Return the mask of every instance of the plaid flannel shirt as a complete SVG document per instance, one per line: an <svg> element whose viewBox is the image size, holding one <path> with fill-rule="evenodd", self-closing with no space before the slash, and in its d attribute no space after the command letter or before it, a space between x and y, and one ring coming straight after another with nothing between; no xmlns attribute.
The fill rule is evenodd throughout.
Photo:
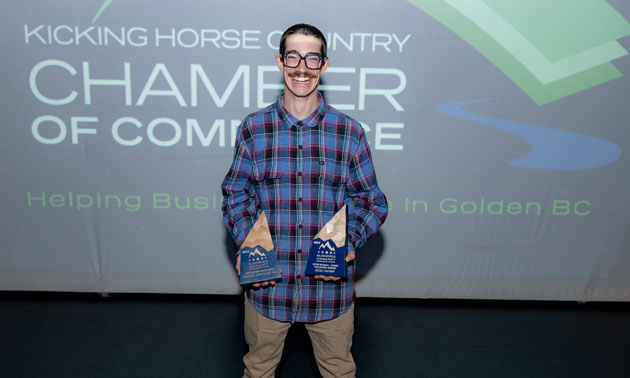
<svg viewBox="0 0 630 378"><path fill-rule="evenodd" d="M281 321L300 322L316 322L335 318L348 310L354 299L354 264L348 264L348 278L335 282L325 282L304 274L312 239L344 204L348 204L348 249L352 251L362 246L382 225L387 215L387 203L385 195L378 187L370 152L363 130L359 123L326 104L319 93L319 105L312 114L303 120L296 119L281 103L282 94L276 103L248 116L239 127L235 147L233 162L222 184L224 222L238 247L242 244L263 209L266 214L283 277L273 286L247 289L247 296L254 307L266 317Z"/></svg>

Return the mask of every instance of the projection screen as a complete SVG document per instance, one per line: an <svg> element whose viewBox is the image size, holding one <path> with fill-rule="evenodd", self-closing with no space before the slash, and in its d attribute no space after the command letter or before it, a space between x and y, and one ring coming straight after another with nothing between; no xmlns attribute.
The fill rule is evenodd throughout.
<svg viewBox="0 0 630 378"><path fill-rule="evenodd" d="M379 233L357 252L358 296L388 297L630 301L630 160L625 152L630 146L630 23L630 3L620 0L503 1L499 0L285 1L35 0L0 3L2 23L1 181L0 290L235 294L241 291L233 266L234 248L222 224L220 183L231 161L236 128L245 116L274 101L282 88L282 78L274 62L281 31L298 21L314 24L327 35L331 65L320 86L328 103L363 123L371 147L379 183L389 200L390 215Z"/></svg>

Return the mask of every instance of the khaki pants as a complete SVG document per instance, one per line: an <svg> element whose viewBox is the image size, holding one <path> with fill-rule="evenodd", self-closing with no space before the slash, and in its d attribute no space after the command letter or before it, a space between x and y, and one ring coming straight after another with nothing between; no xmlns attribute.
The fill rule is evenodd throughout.
<svg viewBox="0 0 630 378"><path fill-rule="evenodd" d="M305 323L305 327L309 333L318 367L320 372L324 378L354 378L356 367L350 351L354 327L354 303L347 312L334 319L316 323ZM274 377L275 370L280 361L286 336L291 326L290 322L281 322L267 318L257 312L247 299L245 299L245 324L244 328L246 341L249 346L249 351L243 359L245 365L244 378L265 378Z"/></svg>

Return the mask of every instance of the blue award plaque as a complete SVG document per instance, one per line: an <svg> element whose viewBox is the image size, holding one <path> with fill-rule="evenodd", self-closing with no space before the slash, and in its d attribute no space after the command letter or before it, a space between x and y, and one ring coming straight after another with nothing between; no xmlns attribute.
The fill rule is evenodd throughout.
<svg viewBox="0 0 630 378"><path fill-rule="evenodd" d="M278 279L281 277L277 265L275 249L268 251L260 246L252 247L245 247L240 250L241 255L240 276L240 284L248 284L265 281Z"/></svg>
<svg viewBox="0 0 630 378"><path fill-rule="evenodd" d="M248 284L265 281L280 279L281 275L277 263L276 253L275 249L266 218L264 210L248 234L239 251L240 255L240 284Z"/></svg>
<svg viewBox="0 0 630 378"><path fill-rule="evenodd" d="M310 275L321 275L343 277L347 277L347 267L345 259L348 250L347 245L347 206L344 205L320 231L315 237L312 242L306 267L305 274Z"/></svg>
<svg viewBox="0 0 630 378"><path fill-rule="evenodd" d="M313 240L310 251L308 262L306 267L305 274L312 275L322 275L343 277L347 277L347 270L345 258L347 250L347 245L337 246L331 239L325 240L318 238Z"/></svg>

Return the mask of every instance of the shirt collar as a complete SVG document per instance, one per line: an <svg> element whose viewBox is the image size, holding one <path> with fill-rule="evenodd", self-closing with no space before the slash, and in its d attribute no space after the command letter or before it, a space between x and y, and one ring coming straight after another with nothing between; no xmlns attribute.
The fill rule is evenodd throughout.
<svg viewBox="0 0 630 378"><path fill-rule="evenodd" d="M301 122L304 125L308 127L314 127L320 124L323 119L326 112L326 104L322 95L319 91L318 94L318 105L314 111L308 116L302 120L299 120L286 109L282 103L284 92L278 97L276 105L279 117L287 127L298 126L297 124Z"/></svg>

